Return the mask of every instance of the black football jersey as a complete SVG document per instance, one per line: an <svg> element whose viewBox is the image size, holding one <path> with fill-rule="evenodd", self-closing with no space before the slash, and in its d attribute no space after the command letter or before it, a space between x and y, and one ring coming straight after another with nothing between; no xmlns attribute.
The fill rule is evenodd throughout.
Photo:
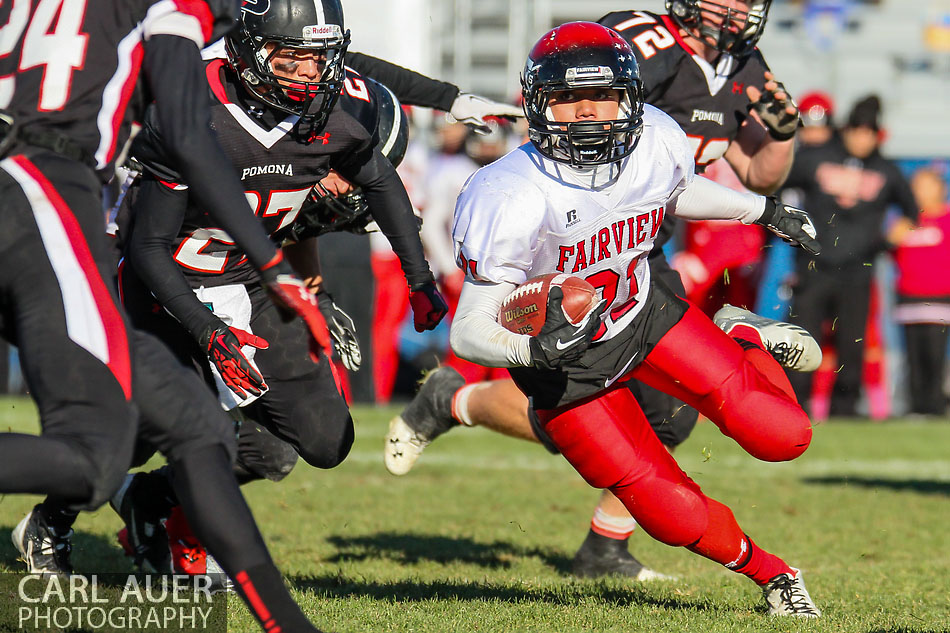
<svg viewBox="0 0 950 633"><path fill-rule="evenodd" d="M697 171L722 156L731 142L736 138L740 126L748 115L749 100L745 89L751 85L763 90L764 74L768 67L758 49L740 59L722 54L715 68L695 55L669 16L643 11L617 11L604 16L599 22L619 32L631 45L637 57L644 86L644 100L668 114L681 126L694 146Z"/></svg>
<svg viewBox="0 0 950 633"><path fill-rule="evenodd" d="M211 125L221 146L240 176L247 200L267 232L278 243L286 235L315 184L327 175L331 167L345 174L348 161L366 155L376 144L377 109L374 83L348 68L343 92L334 107L324 128L308 143L299 142L292 130L299 117L261 108L247 96L237 77L224 59L216 58L207 62L207 74L212 95ZM173 256L192 286L215 286L256 281L257 274L244 255L225 232L216 226L197 200L190 197L181 229L173 245ZM145 126L133 144L132 154L150 172L171 188L184 188L164 157L160 133L150 112Z"/></svg>
<svg viewBox="0 0 950 633"><path fill-rule="evenodd" d="M55 130L77 142L104 172L111 167L117 150L127 140L135 108L128 107L134 94L141 67L144 43L154 34L179 36L193 41L200 48L211 34L212 18L204 3L171 2L166 0L18 0L0 5L3 42L13 45L0 58L0 108L13 115L17 125Z"/></svg>

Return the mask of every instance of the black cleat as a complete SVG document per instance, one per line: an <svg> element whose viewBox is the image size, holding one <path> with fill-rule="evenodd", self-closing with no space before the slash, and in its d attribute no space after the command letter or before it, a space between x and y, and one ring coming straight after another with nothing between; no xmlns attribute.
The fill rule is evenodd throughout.
<svg viewBox="0 0 950 633"><path fill-rule="evenodd" d="M164 524L168 513L158 508L154 502L156 495L149 485L150 478L157 476L151 473L137 473L127 476L123 484L110 501L112 507L125 523L125 527L117 533L117 539L127 555L132 558L137 569L149 573L169 574L173 573L167 535Z"/></svg>
<svg viewBox="0 0 950 633"><path fill-rule="evenodd" d="M30 574L51 575L69 577L73 572L70 561L72 528L60 534L49 524L37 504L32 511L21 520L12 532L12 541L26 565Z"/></svg>
<svg viewBox="0 0 950 633"><path fill-rule="evenodd" d="M608 575L625 576L641 582L660 580L674 580L672 576L662 574L646 567L628 551L628 539L618 540L599 535L591 529L584 542L575 555L572 562L572 574L581 578L597 578Z"/></svg>
<svg viewBox="0 0 950 633"><path fill-rule="evenodd" d="M389 430L385 438L384 461L387 470L394 475L403 475L408 473L427 445L440 435L459 424L452 417L451 407L453 395L465 384L464 378L452 367L439 367L426 375L417 394L401 414L391 420Z"/></svg>

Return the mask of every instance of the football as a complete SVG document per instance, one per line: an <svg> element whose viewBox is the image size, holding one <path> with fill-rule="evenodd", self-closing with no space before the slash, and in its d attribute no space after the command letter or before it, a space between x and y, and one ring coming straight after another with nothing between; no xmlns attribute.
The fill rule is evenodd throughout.
<svg viewBox="0 0 950 633"><path fill-rule="evenodd" d="M512 332L534 336L539 332L545 321L547 300L551 287L560 287L563 293L562 308L570 323L579 323L597 303L598 299L595 288L585 280L568 274L553 273L535 277L520 285L505 298L499 310L498 321L502 326Z"/></svg>

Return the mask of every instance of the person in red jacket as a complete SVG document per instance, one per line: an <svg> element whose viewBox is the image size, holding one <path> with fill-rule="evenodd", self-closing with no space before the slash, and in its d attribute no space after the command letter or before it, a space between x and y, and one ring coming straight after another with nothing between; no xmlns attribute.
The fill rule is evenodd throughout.
<svg viewBox="0 0 950 633"><path fill-rule="evenodd" d="M896 249L895 256L898 270L896 320L903 325L906 344L910 411L916 414L943 416L947 410L948 399L943 390L950 318L950 276L934 272L950 270L950 206L947 195L947 183L937 170L923 167L912 176L911 187L920 208L917 228L906 233Z"/></svg>

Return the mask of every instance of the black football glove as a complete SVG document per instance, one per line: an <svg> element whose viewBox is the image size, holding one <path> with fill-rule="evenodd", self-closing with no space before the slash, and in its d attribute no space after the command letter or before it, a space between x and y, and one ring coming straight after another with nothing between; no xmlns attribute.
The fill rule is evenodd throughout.
<svg viewBox="0 0 950 633"><path fill-rule="evenodd" d="M821 245L816 239L816 229L809 215L803 210L783 204L773 197L769 196L766 200L764 213L755 223L764 226L787 242L799 246L813 255L818 255L821 251Z"/></svg>
<svg viewBox="0 0 950 633"><path fill-rule="evenodd" d="M776 89L763 91L758 101L749 105L750 109L755 110L765 126L770 136L776 140L783 141L793 138L799 126L799 114L797 106L788 94L783 84L774 80L777 85ZM795 110L793 114L788 113L786 108L791 105ZM776 93L783 93L786 97L782 100L776 97Z"/></svg>
<svg viewBox="0 0 950 633"><path fill-rule="evenodd" d="M231 391L244 400L249 395L260 396L267 387L262 374L248 361L241 349L245 344L260 349L267 349L269 345L266 340L243 330L228 327L225 323L220 322L206 331L199 342L207 352L210 361L217 369L222 379Z"/></svg>
<svg viewBox="0 0 950 633"><path fill-rule="evenodd" d="M325 318L334 349L347 369L354 372L360 369L362 357L358 341L356 337L356 328L352 318L334 302L332 297L328 292L322 291L317 294L318 307Z"/></svg>
<svg viewBox="0 0 950 633"><path fill-rule="evenodd" d="M562 309L563 291L558 287L552 287L548 295L544 324L538 334L531 338L529 343L532 365L537 369L552 370L579 359L589 346L600 325L600 317L606 305L602 299L579 324L574 325L567 319Z"/></svg>
<svg viewBox="0 0 950 633"><path fill-rule="evenodd" d="M448 306L438 289L434 281L430 281L421 284L410 291L409 299L411 308L413 313L414 327L417 332L434 329L448 312Z"/></svg>

